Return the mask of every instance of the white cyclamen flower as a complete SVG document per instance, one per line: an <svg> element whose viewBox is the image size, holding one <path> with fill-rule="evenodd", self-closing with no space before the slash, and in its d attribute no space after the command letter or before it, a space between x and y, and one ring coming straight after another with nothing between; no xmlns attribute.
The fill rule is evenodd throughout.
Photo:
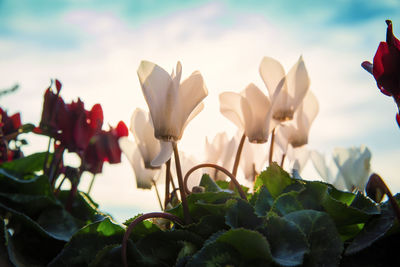
<svg viewBox="0 0 400 267"><path fill-rule="evenodd" d="M346 190L346 186L345 186L343 178L338 170L336 166L331 160L329 163L327 159L326 161L325 155L324 155L317 151L314 150L310 152L310 156L315 169L324 181L331 184L336 188L340 190Z"/></svg>
<svg viewBox="0 0 400 267"><path fill-rule="evenodd" d="M153 63L148 61L142 61L137 71L144 96L149 108L154 128L154 136L161 141L161 149L160 154L150 163L154 166L159 166L168 160L171 156L173 149L170 142L175 142L181 139L184 130L186 126L203 108L202 100L207 96L208 92L200 72L196 71L181 83L181 77L182 69L180 61L176 65L176 76L173 71L170 76L164 69Z"/></svg>
<svg viewBox="0 0 400 267"><path fill-rule="evenodd" d="M293 121L287 124L281 124L279 130L283 136L287 139L287 142L295 148L302 146L308 143L308 138L309 132L311 125L315 118L318 112L319 108L318 102L314 94L310 91L308 91L303 101L298 109L294 115Z"/></svg>
<svg viewBox="0 0 400 267"><path fill-rule="evenodd" d="M122 151L126 156L129 161L130 162L135 174L137 186L137 188L147 189L151 189L153 184L159 177L160 173L160 169L152 169L146 168L141 154L140 150L135 143L131 141L126 137L121 137L119 140L119 144Z"/></svg>
<svg viewBox="0 0 400 267"><path fill-rule="evenodd" d="M200 112L203 107L202 100L207 96L208 92L200 72L196 71L191 74L188 78L181 83L182 66L180 62L177 63L176 70L176 76L173 71L172 76L159 66L149 61L142 61L137 71L144 96L149 108L155 131L155 138L166 141L178 141L182 136L184 130L189 121Z"/></svg>
<svg viewBox="0 0 400 267"><path fill-rule="evenodd" d="M206 137L205 150L205 162L208 163L218 164L228 170L232 168L234 156L236 152L237 147L237 143L235 137L233 137L229 140L226 133L222 132L217 134L213 139L211 144ZM218 180L225 180L226 176L223 172L218 172L214 169L208 168L204 171L209 174L213 179ZM213 173L217 173L216 177L214 177Z"/></svg>
<svg viewBox="0 0 400 267"><path fill-rule="evenodd" d="M151 118L148 113L141 109L137 108L132 115L131 120L130 130L135 138L136 143L144 162L145 168L154 168L151 165L152 160L160 153L161 148L160 141L154 137L154 129Z"/></svg>
<svg viewBox="0 0 400 267"><path fill-rule="evenodd" d="M255 144L245 141L243 146L242 159L240 162L241 169L242 169L246 180L253 182L258 174L262 171L266 164L268 155L264 152L268 150L266 144Z"/></svg>
<svg viewBox="0 0 400 267"><path fill-rule="evenodd" d="M370 166L371 152L366 146L362 145L361 147L343 148L335 148L333 154L333 158L340 172L343 177L346 188L350 191L357 189L363 192L370 173Z"/></svg>
<svg viewBox="0 0 400 267"><path fill-rule="evenodd" d="M283 66L275 59L268 57L264 57L259 67L259 72L269 92L270 98L274 95L276 90L281 90L281 93L273 100L277 103L273 106L272 118L278 121L292 120L294 113L301 103L307 92L310 84L310 82L306 68L302 57L300 57L296 64L291 69L286 76Z"/></svg>
<svg viewBox="0 0 400 267"><path fill-rule="evenodd" d="M270 118L272 118L271 108L273 104L270 100L258 87L251 83L240 93L230 92L224 92L219 95L220 105L220 112L237 126L248 138L251 143L267 143L268 137L275 125L274 121Z"/></svg>

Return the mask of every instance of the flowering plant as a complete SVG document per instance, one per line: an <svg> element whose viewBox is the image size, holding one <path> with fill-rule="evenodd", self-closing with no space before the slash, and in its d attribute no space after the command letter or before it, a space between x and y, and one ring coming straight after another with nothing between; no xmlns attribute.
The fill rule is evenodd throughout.
<svg viewBox="0 0 400 267"><path fill-rule="evenodd" d="M129 131L123 121L107 130L103 130L103 109L99 103L87 111L81 99L66 104L60 94L62 85L57 79L45 92L41 120L36 128L31 124L22 124L19 113L9 116L7 112L0 108L0 226L0 265L5 266L299 266L327 266L390 265L396 258L396 243L399 236L400 196L392 194L379 175L370 173L371 152L366 147L334 150L333 160L338 171L337 176L328 167L323 156L319 152L307 150L309 130L319 108L316 98L309 88L309 79L302 56L286 76L279 61L266 57L262 61L259 71L269 93L269 98L252 82L242 93L227 92L220 95L220 109L222 114L238 126L240 133L229 141L225 134L219 134L212 143L207 142L207 162L194 166L190 156L178 151L177 144L189 122L202 110L202 100L209 94L202 76L197 70L181 83L182 67L179 61L171 75L154 63L142 60L138 69L138 78L150 112L136 109L132 116L130 129L136 142L129 141ZM116 223L111 216L99 210L97 205L89 196L95 177L86 193L78 189L82 173L101 174L104 161L113 164L120 163L123 151L134 169L138 187L145 189L157 188L157 183L165 185L164 203L156 190L161 211L136 215L122 224ZM397 99L393 67L398 65L398 40L393 36L390 22L387 42L379 47L373 65L363 64L367 69L371 69L380 89ZM44 152L24 156L19 147L26 143L20 137L27 132L49 136L49 146ZM325 182L304 180L301 174L301 170L309 156ZM77 155L81 160L79 166L69 166L64 160L66 150ZM248 186L241 185L238 172L241 166ZM195 177L196 170L206 168L207 172ZM281 157L278 163L275 156L280 152ZM189 188L196 177L199 182ZM70 187L63 186L65 181L70 181ZM269 141L269 152L264 146ZM381 61L385 63L381 74ZM287 154L290 163L284 161Z"/></svg>

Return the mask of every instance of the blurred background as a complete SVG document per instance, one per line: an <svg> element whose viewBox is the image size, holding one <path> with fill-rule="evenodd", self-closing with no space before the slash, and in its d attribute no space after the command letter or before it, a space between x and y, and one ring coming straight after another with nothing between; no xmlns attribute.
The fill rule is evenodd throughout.
<svg viewBox="0 0 400 267"><path fill-rule="evenodd" d="M372 76L361 68L361 61L372 60L379 43L386 38L386 18L393 21L395 35L400 36L400 2L396 0L312 1L224 1L179 1L143 0L139 1L49 0L0 0L0 89L9 88L18 83L20 87L18 91L0 98L0 106L10 113L21 112L22 122L39 124L44 92L52 79L57 78L64 84L61 94L66 102L81 98L89 110L94 103L102 104L106 124L114 126L122 119L128 126L132 112L137 107L147 109L136 73L140 60L150 60L170 72L178 60L182 62L184 79L197 69L201 72L209 91L204 110L188 126L179 145L180 149L202 162L205 138L212 139L217 132L225 131L231 136L235 134L237 128L220 114L218 96L223 91L242 91L251 81L267 92L257 70L263 56L270 56L280 61L287 72L302 54L311 80L311 89L319 99L320 111L311 128L308 147L330 155L333 148L366 145L372 152L371 169L383 177L393 192L400 192L400 130L395 121L396 108L392 99L380 93ZM115 165L105 164L103 173L97 178L92 193L93 199L99 203L101 209L111 214L120 222L141 212L160 210L154 192L137 189L133 170L124 156L122 163ZM24 149L26 154L46 150L48 139L30 134L25 137L31 144ZM301 175L309 179L321 179L308 165ZM87 175L79 187L85 191L91 178Z"/></svg>

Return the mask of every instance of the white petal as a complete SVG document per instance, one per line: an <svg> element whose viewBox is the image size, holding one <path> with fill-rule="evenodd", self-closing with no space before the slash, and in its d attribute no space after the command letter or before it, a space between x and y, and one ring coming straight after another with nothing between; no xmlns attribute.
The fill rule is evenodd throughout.
<svg viewBox="0 0 400 267"><path fill-rule="evenodd" d="M293 169L296 169L300 174L301 172L305 166L308 160L310 155L310 151L304 146L301 147L297 148L294 149L294 151L295 163L293 167Z"/></svg>
<svg viewBox="0 0 400 267"><path fill-rule="evenodd" d="M144 96L149 108L155 129L159 129L164 119L165 105L167 100L167 96L170 88L172 84L172 80L169 74L163 69L157 65L151 62L147 61L142 61L139 66L137 71L140 82Z"/></svg>
<svg viewBox="0 0 400 267"><path fill-rule="evenodd" d="M283 66L276 60L272 58L268 57L264 57L261 62L259 67L259 71L262 78L268 90L269 94L271 98L279 84L285 77L285 72Z"/></svg>
<svg viewBox="0 0 400 267"><path fill-rule="evenodd" d="M160 141L154 137L154 129L150 118L148 114L143 110L137 108L134 112L131 119L131 131L132 131L141 154L146 166L150 164L150 163L158 154L160 150Z"/></svg>
<svg viewBox="0 0 400 267"><path fill-rule="evenodd" d="M161 141L160 143L161 147L160 151L156 158L153 159L151 163L152 166L156 167L160 166L170 159L173 151L173 148L171 142L167 142Z"/></svg>
<svg viewBox="0 0 400 267"><path fill-rule="evenodd" d="M182 127L181 134L179 137L180 140L181 138L183 133L190 121L196 117L204 108L204 103L200 103L199 105L195 107L195 109L191 112L189 116Z"/></svg>
<svg viewBox="0 0 400 267"><path fill-rule="evenodd" d="M314 167L323 180L327 182L332 183L332 177L330 172L328 169L325 159L324 155L315 150L312 150L310 154L311 159L314 166Z"/></svg>
<svg viewBox="0 0 400 267"><path fill-rule="evenodd" d="M270 102L267 96L259 89L255 85L251 83L245 89L242 94L246 100L242 99L242 112L244 116L245 124L245 130L246 134L251 142L254 141L261 143L268 141L269 129L269 123L270 119L268 116L270 109Z"/></svg>
<svg viewBox="0 0 400 267"><path fill-rule="evenodd" d="M194 73L182 82L179 88L179 98L178 103L179 107L179 113L176 114L180 118L176 118L179 122L180 127L184 128L183 127L193 111L201 102L208 94L208 91L205 85L202 75L196 70Z"/></svg>
<svg viewBox="0 0 400 267"><path fill-rule="evenodd" d="M156 175L157 171L148 169L145 168L139 151L137 149L134 154L134 158L132 166L135 172L137 188L146 189L151 189L154 180Z"/></svg>
<svg viewBox="0 0 400 267"><path fill-rule="evenodd" d="M244 131L245 126L244 125L244 117L242 111L241 104L241 100L243 97L239 94L232 92L224 92L219 95L220 105L220 111L223 115L237 126L240 130Z"/></svg>
<svg viewBox="0 0 400 267"><path fill-rule="evenodd" d="M304 62L301 56L296 63L291 69L288 73L286 77L287 79L287 83L288 93L290 97L293 110L296 110L298 106L302 103L302 101L305 96L310 85L310 81Z"/></svg>

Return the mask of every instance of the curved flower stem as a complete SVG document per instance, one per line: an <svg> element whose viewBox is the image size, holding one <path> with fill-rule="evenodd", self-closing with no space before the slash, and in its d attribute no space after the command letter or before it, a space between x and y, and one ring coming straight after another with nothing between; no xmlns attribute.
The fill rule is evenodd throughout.
<svg viewBox="0 0 400 267"><path fill-rule="evenodd" d="M169 201L170 190L169 187L171 178L170 167L171 160L170 159L165 163L166 165L166 174L165 191L164 208L165 211L167 209L167 205Z"/></svg>
<svg viewBox="0 0 400 267"><path fill-rule="evenodd" d="M235 159L232 171L232 174L235 178L236 176L240 160L240 158L244 143L246 135L244 134L243 134L240 141L235 158Z"/></svg>
<svg viewBox="0 0 400 267"><path fill-rule="evenodd" d="M180 218L174 215L168 213L162 212L154 212L150 213L144 214L138 217L133 221L131 222L126 231L123 237L122 246L122 253L121 253L123 265L124 267L128 267L127 258L127 242L130 235L134 227L139 223L147 219L152 218L163 218L179 224L183 225L183 223Z"/></svg>
<svg viewBox="0 0 400 267"><path fill-rule="evenodd" d="M180 190L181 199L182 203L184 217L185 219L185 223L189 224L191 221L189 210L186 198L186 193L184 187L182 172L181 167L178 150L176 142L172 142L175 160L176 170L178 178L178 182Z"/></svg>
<svg viewBox="0 0 400 267"><path fill-rule="evenodd" d="M231 173L226 169L218 165L210 163L203 163L205 164L200 164L195 166L188 171L185 176L184 181L184 189L189 195L191 192L187 186L187 182L190 174L196 170L200 168L204 168L209 167L217 169L220 171L221 171L227 175L231 180L236 187L242 199L243 198L244 200L248 200L247 199L246 195L241 187L241 186L233 174Z"/></svg>
<svg viewBox="0 0 400 267"><path fill-rule="evenodd" d="M153 185L155 189L156 194L160 207L161 210L163 210L163 207L161 199L159 193L157 186L154 180L152 180Z"/></svg>
<svg viewBox="0 0 400 267"><path fill-rule="evenodd" d="M275 134L275 128L272 130L271 137L270 149L269 154L269 165L273 164L272 163L273 153L274 144Z"/></svg>
<svg viewBox="0 0 400 267"><path fill-rule="evenodd" d="M52 141L52 137L49 137L49 140L46 154L45 155L44 163L43 167L43 171L46 175L47 170L48 160L50 151L51 141Z"/></svg>
<svg viewBox="0 0 400 267"><path fill-rule="evenodd" d="M92 179L89 186L87 193L87 195L89 195L91 191L93 185L96 177L96 174L93 174Z"/></svg>
<svg viewBox="0 0 400 267"><path fill-rule="evenodd" d="M282 154L281 163L280 162L280 167L283 168L284 161L286 156L286 154Z"/></svg>
<svg viewBox="0 0 400 267"><path fill-rule="evenodd" d="M243 134L240 141L236 154L234 163L232 171L232 175L235 177L236 177L239 164L240 160L241 154L243 147L246 135L244 134ZM233 181L232 179L229 184L229 189L233 190L234 186ZM217 171L216 172L217 174ZM216 180L216 177L215 178Z"/></svg>

